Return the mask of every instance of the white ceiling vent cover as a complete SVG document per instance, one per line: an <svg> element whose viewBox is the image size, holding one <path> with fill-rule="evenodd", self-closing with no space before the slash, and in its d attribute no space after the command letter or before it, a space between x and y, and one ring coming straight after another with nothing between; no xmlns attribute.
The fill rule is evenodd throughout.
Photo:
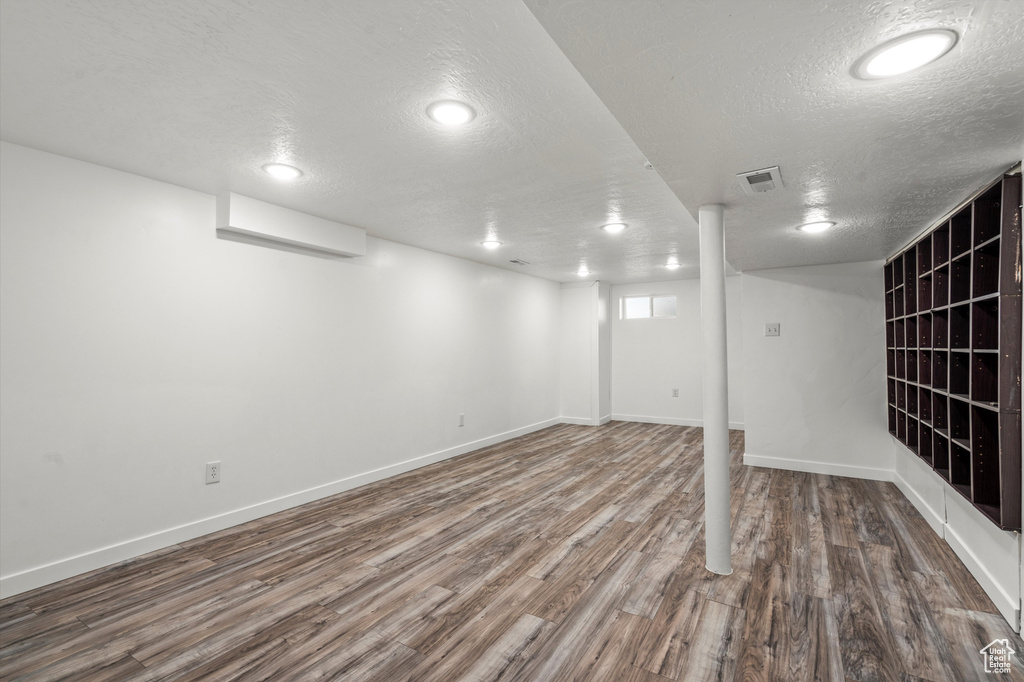
<svg viewBox="0 0 1024 682"><path fill-rule="evenodd" d="M760 193L782 188L784 187L778 165L773 167L740 173L737 176L743 189L746 194L753 194Z"/></svg>
<svg viewBox="0 0 1024 682"><path fill-rule="evenodd" d="M266 246L345 257L365 256L366 252L366 233L363 229L335 222L232 193L224 193L217 197L217 234L220 238Z"/></svg>

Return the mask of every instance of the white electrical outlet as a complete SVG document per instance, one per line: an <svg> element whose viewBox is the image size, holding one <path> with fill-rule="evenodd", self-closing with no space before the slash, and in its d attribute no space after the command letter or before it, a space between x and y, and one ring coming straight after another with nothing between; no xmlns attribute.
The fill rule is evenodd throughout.
<svg viewBox="0 0 1024 682"><path fill-rule="evenodd" d="M464 427L465 421L465 417L464 413L460 413L459 416L459 422L458 426L460 427Z"/></svg>
<svg viewBox="0 0 1024 682"><path fill-rule="evenodd" d="M672 391L672 397L674 398L678 398L679 396L679 389L677 388L673 388Z"/></svg>
<svg viewBox="0 0 1024 682"><path fill-rule="evenodd" d="M780 323L765 323L765 337L776 337L780 336Z"/></svg>
<svg viewBox="0 0 1024 682"><path fill-rule="evenodd" d="M206 465L206 484L219 483L221 476L221 464L220 460L215 462L208 462Z"/></svg>

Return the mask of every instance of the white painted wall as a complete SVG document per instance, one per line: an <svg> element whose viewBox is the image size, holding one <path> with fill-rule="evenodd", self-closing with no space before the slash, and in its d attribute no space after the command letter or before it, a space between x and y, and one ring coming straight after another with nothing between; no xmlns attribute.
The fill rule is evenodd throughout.
<svg viewBox="0 0 1024 682"><path fill-rule="evenodd" d="M596 393L597 361L593 348L597 286L594 282L561 284L560 293L560 415L567 422L581 424L593 424L593 397Z"/></svg>
<svg viewBox="0 0 1024 682"><path fill-rule="evenodd" d="M611 358L610 351L611 337L607 307L611 286L597 281L569 283L561 284L560 393L560 413L563 421L576 424L595 425L607 422L610 417L610 386Z"/></svg>
<svg viewBox="0 0 1024 682"><path fill-rule="evenodd" d="M894 452L887 432L882 267L881 261L743 272L742 277L743 369L746 433L746 462L756 465L891 481ZM764 337L765 323L781 322L781 337Z"/></svg>
<svg viewBox="0 0 1024 682"><path fill-rule="evenodd" d="M144 178L4 143L2 147L0 237L0 589L5 596L557 422L559 414L559 287L556 283L371 238L366 257L347 261L319 258L215 239L215 197ZM223 482L204 486L204 462L222 460ZM457 427L460 411L466 414L466 427Z"/></svg>
<svg viewBox="0 0 1024 682"><path fill-rule="evenodd" d="M613 286L611 298L612 334L612 406L614 419L699 426L703 418L701 349L700 280L693 279ZM744 428L743 344L741 283L739 277L726 277L729 372L729 416L731 428ZM677 306L677 317L626 320L620 319L620 300L623 296L675 295ZM679 388L679 398L672 398L672 388Z"/></svg>

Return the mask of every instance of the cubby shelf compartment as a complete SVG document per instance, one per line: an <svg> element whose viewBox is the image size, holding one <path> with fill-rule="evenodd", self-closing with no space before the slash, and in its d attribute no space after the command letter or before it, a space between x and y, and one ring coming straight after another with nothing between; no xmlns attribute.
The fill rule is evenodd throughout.
<svg viewBox="0 0 1024 682"><path fill-rule="evenodd" d="M971 499L971 461L970 452L959 444L954 441L951 445L950 450L950 481L955 488L969 499Z"/></svg>
<svg viewBox="0 0 1024 682"><path fill-rule="evenodd" d="M956 209L943 221L884 265L887 423L889 432L932 467L939 476L1003 530L1021 530L1021 283L1019 278L1021 245L1021 178L1019 174L1002 177Z"/></svg>
<svg viewBox="0 0 1024 682"><path fill-rule="evenodd" d="M931 236L933 247L933 267L936 268L948 262L949 258L949 235L950 231L948 222L944 222L933 230Z"/></svg>
<svg viewBox="0 0 1024 682"><path fill-rule="evenodd" d="M919 418L922 423L932 424L932 392L924 388L919 388Z"/></svg>
<svg viewBox="0 0 1024 682"><path fill-rule="evenodd" d="M932 240L930 236L921 240L917 245L917 273L920 277L932 269ZM929 308L930 304L923 306Z"/></svg>
<svg viewBox="0 0 1024 682"><path fill-rule="evenodd" d="M973 254L973 283L972 294L975 298L992 294L997 292L999 288L999 258L1000 244L998 238L975 250Z"/></svg>
<svg viewBox="0 0 1024 682"><path fill-rule="evenodd" d="M999 301L996 297L972 303L971 319L972 333L971 345L973 349L998 350L999 344Z"/></svg>
<svg viewBox="0 0 1024 682"><path fill-rule="evenodd" d="M972 244L971 233L971 206L966 206L953 216L950 222L950 258L954 259L963 254L969 252Z"/></svg>
<svg viewBox="0 0 1024 682"><path fill-rule="evenodd" d="M918 383L924 386L930 386L932 382L932 367L931 362L932 356L932 352L927 350L919 350L918 355L919 368L918 375Z"/></svg>
<svg viewBox="0 0 1024 682"><path fill-rule="evenodd" d="M948 390L948 370L949 356L948 352L935 350L932 355L932 387L937 390Z"/></svg>
<svg viewBox="0 0 1024 682"><path fill-rule="evenodd" d="M947 409L948 403L947 398L943 395L938 393L934 393L932 402L933 426L936 432L942 432L947 438L949 434L948 417L948 413Z"/></svg>
<svg viewBox="0 0 1024 682"><path fill-rule="evenodd" d="M949 377L948 390L951 395L957 395L965 397L969 396L970 368L970 354L966 352L951 352L949 356Z"/></svg>
<svg viewBox="0 0 1024 682"><path fill-rule="evenodd" d="M930 273L921 277L918 281L918 310L922 312L928 310L932 307L933 295L932 276Z"/></svg>
<svg viewBox="0 0 1024 682"><path fill-rule="evenodd" d="M930 467L933 463L933 434L932 429L922 422L920 427L919 450L918 455L927 462Z"/></svg>
<svg viewBox="0 0 1024 682"><path fill-rule="evenodd" d="M913 416L918 416L918 389L913 386L908 386L907 389L906 402L908 415Z"/></svg>
<svg viewBox="0 0 1024 682"><path fill-rule="evenodd" d="M917 311L917 282L916 259L913 248L912 248L905 258L904 297L904 314L909 315Z"/></svg>
<svg viewBox="0 0 1024 682"><path fill-rule="evenodd" d="M973 229L974 233L973 244L977 246L986 242L1000 234L1002 214L1001 207L1002 183L996 183L974 201Z"/></svg>
<svg viewBox="0 0 1024 682"><path fill-rule="evenodd" d="M969 299L971 295L971 259L969 254L965 254L951 262L949 273L950 285L949 300L950 304L960 303Z"/></svg>
<svg viewBox="0 0 1024 682"><path fill-rule="evenodd" d="M997 353L991 352L974 352L972 356L970 390L971 401L987 403L998 407L998 370L999 358Z"/></svg>
<svg viewBox="0 0 1024 682"><path fill-rule="evenodd" d="M964 305L954 306L949 309L949 340L951 349L966 349L970 348L971 339L970 336L970 305Z"/></svg>
<svg viewBox="0 0 1024 682"><path fill-rule="evenodd" d="M933 308L943 307L949 304L949 265L943 265L935 270L933 274Z"/></svg>
<svg viewBox="0 0 1024 682"><path fill-rule="evenodd" d="M918 420L908 415L907 420L907 435L906 446L916 453L919 453L919 424Z"/></svg>
<svg viewBox="0 0 1024 682"><path fill-rule="evenodd" d="M918 318L918 331L919 347L923 349L932 348L932 317L930 313L922 313Z"/></svg>
<svg viewBox="0 0 1024 682"><path fill-rule="evenodd" d="M934 348L939 349L945 349L949 347L949 338L948 334L949 324L949 313L948 309L935 311L933 314L933 327L932 331L933 337L932 343Z"/></svg>
<svg viewBox="0 0 1024 682"><path fill-rule="evenodd" d="M936 432L933 433L933 466L935 470L941 477L947 481L950 479L949 464L949 444L948 439Z"/></svg>

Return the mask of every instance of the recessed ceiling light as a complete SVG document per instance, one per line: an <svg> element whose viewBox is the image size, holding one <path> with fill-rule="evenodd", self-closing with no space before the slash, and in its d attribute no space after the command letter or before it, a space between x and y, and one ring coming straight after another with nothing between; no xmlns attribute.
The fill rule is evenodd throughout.
<svg viewBox="0 0 1024 682"><path fill-rule="evenodd" d="M293 180L303 175L302 171L292 166L279 163L269 163L262 166L262 170L276 179L281 180Z"/></svg>
<svg viewBox="0 0 1024 682"><path fill-rule="evenodd" d="M853 74L862 79L879 79L903 74L921 67L943 56L956 44L958 37L956 32L946 29L931 29L908 34L889 41L871 50L854 64Z"/></svg>
<svg viewBox="0 0 1024 682"><path fill-rule="evenodd" d="M591 274L586 265L582 264L577 271L577 275L581 277L585 277Z"/></svg>
<svg viewBox="0 0 1024 682"><path fill-rule="evenodd" d="M612 223L603 225L601 229L609 233L614 234L622 232L628 226L624 223Z"/></svg>
<svg viewBox="0 0 1024 682"><path fill-rule="evenodd" d="M499 248L502 244L502 242L495 240L487 240L482 242L481 241L481 245L488 249L495 249Z"/></svg>
<svg viewBox="0 0 1024 682"><path fill-rule="evenodd" d="M457 101L446 100L433 103L428 107L427 112L431 119L441 124L453 126L465 124L474 118L476 114L474 110L468 105Z"/></svg>
<svg viewBox="0 0 1024 682"><path fill-rule="evenodd" d="M818 222L814 222L801 225L796 228L800 231L810 233L820 233L825 231L834 226L836 223L829 221L820 221Z"/></svg>

